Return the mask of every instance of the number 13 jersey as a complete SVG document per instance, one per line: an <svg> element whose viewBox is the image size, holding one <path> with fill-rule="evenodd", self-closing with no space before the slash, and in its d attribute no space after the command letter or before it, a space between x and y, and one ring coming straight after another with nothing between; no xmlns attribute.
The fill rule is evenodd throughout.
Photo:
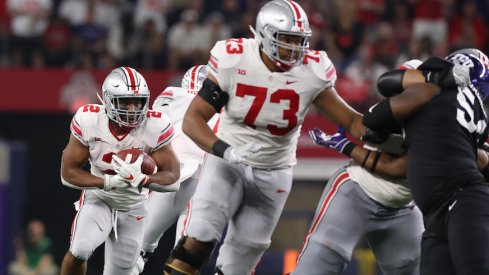
<svg viewBox="0 0 489 275"><path fill-rule="evenodd" d="M261 168L277 168L290 166L296 164L296 148L301 126L311 104L317 95L325 89L333 87L336 79L336 70L325 52L309 50L305 56L303 64L293 68L287 72L271 72L263 62L260 56L259 42L254 39L245 39L241 38L218 41L211 51L211 55L208 63L209 71L217 80L221 89L229 94L229 100L222 111L217 136L234 147L253 142L260 144L263 148L248 160L248 164Z"/></svg>

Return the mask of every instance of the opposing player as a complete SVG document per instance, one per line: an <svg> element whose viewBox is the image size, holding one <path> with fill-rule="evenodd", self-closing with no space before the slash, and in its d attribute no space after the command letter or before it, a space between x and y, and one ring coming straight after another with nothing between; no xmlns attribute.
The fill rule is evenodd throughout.
<svg viewBox="0 0 489 275"><path fill-rule="evenodd" d="M328 135L317 128L308 132L314 141L318 144L348 155L352 160L348 166L338 169L330 179L324 190L309 231L306 236L302 250L298 258L297 265L292 274L296 275L317 274L341 274L351 259L354 249L360 240L365 238L373 251L377 262L385 275L399 274L410 275L419 274L419 265L421 253L421 237L424 230L421 212L414 204L405 176L406 159L401 137L392 135L388 142L376 147L361 147L348 140L342 128L335 135ZM418 60L411 60L401 67L416 69L422 62Z"/></svg>
<svg viewBox="0 0 489 275"><path fill-rule="evenodd" d="M254 39L232 39L217 42L212 50L208 65L210 72L198 95L193 100L184 118L183 131L204 150L211 153L205 160L195 193L191 201L184 235L174 249L165 267L165 274L196 274L211 253L224 228L228 223L228 230L218 255L216 273L221 274L250 274L264 251L269 247L272 233L277 223L291 188L292 180L292 166L296 164L295 152L301 124L310 106L314 105L333 121L341 125L354 136L360 137L366 129L361 122L362 116L351 108L339 97L334 88L336 77L335 68L324 51L309 50L309 40L311 33L306 14L295 1L274 0L267 3L258 13ZM224 107L216 136L207 124L208 120Z"/></svg>
<svg viewBox="0 0 489 275"><path fill-rule="evenodd" d="M143 233L147 212L148 189L161 192L178 190L179 162L171 146L171 141L175 133L170 118L161 112L148 110L150 92L143 76L131 67L120 67L112 71L103 82L101 96L102 105L85 105L78 110L71 122L71 137L62 155L61 178L63 185L83 190L81 197L77 204L77 214L72 225L70 249L66 254L61 267L61 275L86 274L87 261L98 246L105 242L105 255L104 274L131 274L142 246ZM132 165L113 155L118 151L126 148L139 148L151 155L158 167L158 172L152 175L146 175L141 172L142 154ZM90 173L82 169L90 161Z"/></svg>
<svg viewBox="0 0 489 275"><path fill-rule="evenodd" d="M182 79L181 87L167 87L157 98L153 104L152 109L160 111L170 116L174 125L174 138L172 142L172 146L180 161L180 188L177 192L165 193L153 193L150 198L148 205L149 211L144 236L142 251L135 268L133 274L139 274L143 271L145 263L149 258L156 248L160 239L166 230L172 226L177 220L176 241L178 241L182 233L183 225L187 211L187 204L194 192L197 185L197 180L199 175L205 152L201 149L183 133L182 128L183 117L190 103L202 86L203 82L207 76L207 69L205 65L192 66L187 72ZM217 127L218 114L214 118L209 121L209 127L213 128Z"/></svg>
<svg viewBox="0 0 489 275"><path fill-rule="evenodd" d="M446 58L451 62L465 66L470 70L470 86L449 89L428 83L409 86L400 94L379 102L365 117L364 123L374 131L383 131L392 127L399 122L403 123L408 151L407 166L407 175L414 200L423 214L426 229L422 241L421 274L489 274L489 220L489 188L482 174L478 170L478 147L482 145L487 138L487 118L482 101L489 95L489 65L487 56L477 49L462 49L451 54Z"/></svg>

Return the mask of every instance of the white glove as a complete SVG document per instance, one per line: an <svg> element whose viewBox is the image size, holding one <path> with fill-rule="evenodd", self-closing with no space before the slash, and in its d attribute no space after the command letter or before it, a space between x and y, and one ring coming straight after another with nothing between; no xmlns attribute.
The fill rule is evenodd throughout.
<svg viewBox="0 0 489 275"><path fill-rule="evenodd" d="M467 67L463 65L456 63L455 63L452 69L453 75L455 82L458 86L463 88L468 86L470 83L470 69Z"/></svg>
<svg viewBox="0 0 489 275"><path fill-rule="evenodd" d="M104 188L103 186L104 191L108 191L120 189L126 189L131 187L132 186L119 175L110 175L106 174L105 176L104 174Z"/></svg>
<svg viewBox="0 0 489 275"><path fill-rule="evenodd" d="M123 160L117 156L113 154L112 160L112 164L115 171L127 182L133 187L138 187L144 185L147 181L149 177L141 172L141 163L142 165L144 155L142 153L134 163L128 163Z"/></svg>
<svg viewBox="0 0 489 275"><path fill-rule="evenodd" d="M255 143L249 143L244 145L235 147L229 147L224 151L223 158L229 162L231 164L239 164L247 161L248 157L253 154L259 151L262 147L262 146Z"/></svg>

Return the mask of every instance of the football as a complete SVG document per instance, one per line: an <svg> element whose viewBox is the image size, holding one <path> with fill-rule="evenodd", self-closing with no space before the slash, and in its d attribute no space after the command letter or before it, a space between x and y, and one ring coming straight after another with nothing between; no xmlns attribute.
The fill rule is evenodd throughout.
<svg viewBox="0 0 489 275"><path fill-rule="evenodd" d="M128 163L134 163L141 154L145 155L144 156L143 161L141 165L141 170L143 174L150 175L155 174L157 171L157 166L154 160L150 156L140 149L138 148L131 148L129 149L125 149L120 151L116 153L117 156L123 160Z"/></svg>

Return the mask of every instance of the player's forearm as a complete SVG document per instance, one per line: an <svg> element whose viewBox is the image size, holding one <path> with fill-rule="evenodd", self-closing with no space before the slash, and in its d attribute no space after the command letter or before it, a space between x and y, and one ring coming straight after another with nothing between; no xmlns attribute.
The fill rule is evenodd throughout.
<svg viewBox="0 0 489 275"><path fill-rule="evenodd" d="M78 168L63 168L61 172L61 179L62 183L66 186L77 189L103 189L104 185L104 179L99 177L95 176L88 172Z"/></svg>
<svg viewBox="0 0 489 275"><path fill-rule="evenodd" d="M171 169L173 170L165 171L160 171L153 175L149 175L148 182L153 183L155 183L161 185L170 185L174 183L179 179L180 175L180 169Z"/></svg>
<svg viewBox="0 0 489 275"><path fill-rule="evenodd" d="M412 85L406 91L410 90L397 96L390 98L392 113L397 121L403 121L410 116L418 111L440 92L440 87L436 85L429 83L420 83Z"/></svg>
<svg viewBox="0 0 489 275"><path fill-rule="evenodd" d="M419 83L425 83L425 78L422 72L417 70L408 69L408 70L399 69L391 71L385 73L380 76L377 82L377 87L379 91L383 96L388 97L394 96L402 93L404 89L414 84Z"/></svg>
<svg viewBox="0 0 489 275"><path fill-rule="evenodd" d="M423 71L408 69L410 70L406 70L404 76L402 80L402 87L405 88L417 83L424 83L427 81L426 80L422 72Z"/></svg>
<svg viewBox="0 0 489 275"><path fill-rule="evenodd" d="M406 163L404 157L396 158L392 157L388 155L377 151L373 151L359 146L356 146L351 153L350 157L360 165L367 170L373 173L393 177L405 177L406 171Z"/></svg>
<svg viewBox="0 0 489 275"><path fill-rule="evenodd" d="M177 172L173 171L162 171L150 176L147 182L143 187L147 188L153 191L160 192L174 192L179 190L180 186L180 180L179 182L180 175L179 168Z"/></svg>
<svg viewBox="0 0 489 275"><path fill-rule="evenodd" d="M354 115L353 121L349 130L350 135L355 138L359 140L365 134L366 130L366 128L364 124L363 123L363 116L361 115L356 115L355 117Z"/></svg>

